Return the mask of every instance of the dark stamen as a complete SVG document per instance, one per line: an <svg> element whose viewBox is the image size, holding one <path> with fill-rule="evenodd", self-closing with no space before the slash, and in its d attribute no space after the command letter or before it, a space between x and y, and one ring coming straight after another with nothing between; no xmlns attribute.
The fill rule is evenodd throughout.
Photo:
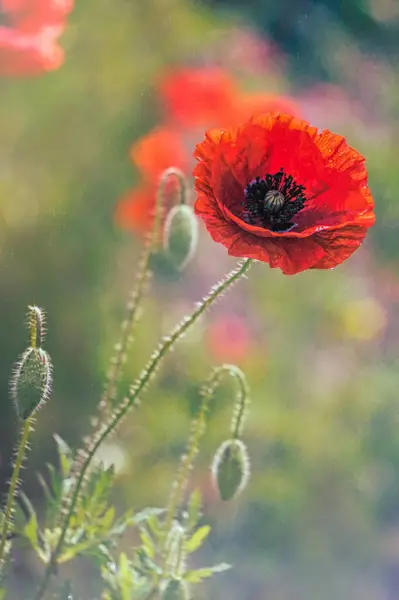
<svg viewBox="0 0 399 600"><path fill-rule="evenodd" d="M304 193L306 188L302 185L296 183L291 175L285 175L283 167L276 174L266 174L264 179L257 177L244 188L245 200L243 203L243 217L246 222L252 225L260 226L275 232L285 232L290 230L296 226L292 221L293 216L305 207L306 197Z"/></svg>

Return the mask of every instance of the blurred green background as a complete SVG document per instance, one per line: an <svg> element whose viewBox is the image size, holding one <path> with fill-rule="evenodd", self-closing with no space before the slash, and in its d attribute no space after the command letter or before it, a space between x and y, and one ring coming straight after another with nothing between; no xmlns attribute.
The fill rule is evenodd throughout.
<svg viewBox="0 0 399 600"><path fill-rule="evenodd" d="M38 506L42 501L35 473L55 457L52 435L56 431L75 447L89 427L89 416L99 399L110 354L115 343L128 289L136 270L141 240L115 227L114 212L118 198L140 180L129 159L129 147L163 118L155 83L158 75L177 66L220 65L238 79L242 88L291 94L306 119L342 134L367 157L371 188L376 201L377 222L364 245L346 264L332 271L308 272L289 278L260 264L176 347L146 394L142 409L124 423L121 433L102 450L104 459L115 459L119 469L117 497L120 506L163 505L198 401L198 389L213 365L234 360L246 372L252 391L252 404L245 437L252 459L252 479L240 500L227 507L216 499L207 469L215 449L228 434L231 388L227 386L219 393L194 479L204 492L206 517L215 527L198 560L205 564L222 559L235 565L233 572L214 578L202 589L203 597L237 600L382 600L399 598L399 421L398 414L399 258L398 229L399 77L397 67L399 48L399 5L397 0L348 0L345 4L331 0L195 2L182 0L78 0L62 40L67 62L57 71L35 79L1 80L0 111L0 349L0 467L2 492L6 490L16 425L8 391L11 365L26 343L25 308L33 302L45 308L48 316L47 348L54 361L54 389L50 403L40 413L24 478L24 488ZM155 279L128 366L126 385L137 374L159 338L235 263L202 232L197 257L181 276L160 258L155 263ZM15 557L16 581L29 588L38 565L23 552ZM92 572L80 564L67 573L77 578L77 598L93 597Z"/></svg>

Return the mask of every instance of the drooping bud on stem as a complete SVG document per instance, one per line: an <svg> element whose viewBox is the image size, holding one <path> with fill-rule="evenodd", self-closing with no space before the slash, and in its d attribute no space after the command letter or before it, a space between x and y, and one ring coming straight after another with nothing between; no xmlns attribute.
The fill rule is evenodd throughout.
<svg viewBox="0 0 399 600"><path fill-rule="evenodd" d="M225 364L214 369L202 389L202 399L198 413L193 422L186 452L182 455L180 467L172 487L167 509L166 524L166 531L170 530L176 512L181 503L193 466L194 461L199 451L199 445L206 428L209 405L214 396L216 389L220 384L223 375L229 375L237 382L237 392L234 402L233 418L231 423L232 441L224 444L230 444L236 441L238 445L241 444L244 449L245 464L249 467L248 454L244 445L239 439L242 433L243 428L249 403L249 391L245 375L236 365ZM249 477L249 468L242 472L247 474L241 489L245 486ZM214 465L218 456L218 452L214 460ZM223 444L219 450L223 448Z"/></svg>
<svg viewBox="0 0 399 600"><path fill-rule="evenodd" d="M198 243L198 222L191 207L185 204L181 204L172 208L169 212L166 219L164 227L164 248L172 263L180 270L184 269L193 257Z"/></svg>
<svg viewBox="0 0 399 600"><path fill-rule="evenodd" d="M161 224L164 214L164 210L167 204L167 200L169 196L168 191L170 183L174 179L177 185L178 196L177 201L174 202L177 206L186 205L188 204L188 186L186 178L183 172L179 169L175 167L170 167L162 172L159 182L156 198L155 216L153 230L151 235L152 239L151 247L153 251L155 245L160 238L159 235L159 225Z"/></svg>
<svg viewBox="0 0 399 600"><path fill-rule="evenodd" d="M218 490L222 500L227 501L237 496L246 486L249 479L250 471L250 463L247 448L241 440L237 439L233 439L223 442L215 454L212 466L212 473L215 485Z"/></svg>
<svg viewBox="0 0 399 600"><path fill-rule="evenodd" d="M178 203L169 210L164 224L163 233L163 243L164 249L172 263L177 268L181 270L185 267L192 258L196 250L198 239L198 223L191 206L188 201L188 187L186 179L183 172L173 167L164 172L161 178L159 194L163 196L166 183L172 175L177 179L179 195Z"/></svg>

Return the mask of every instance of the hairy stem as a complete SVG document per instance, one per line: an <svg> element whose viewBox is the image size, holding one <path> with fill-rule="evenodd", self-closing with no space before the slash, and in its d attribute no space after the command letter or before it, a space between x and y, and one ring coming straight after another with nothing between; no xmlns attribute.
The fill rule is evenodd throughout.
<svg viewBox="0 0 399 600"><path fill-rule="evenodd" d="M194 461L199 451L199 443L206 429L206 418L208 411L210 402L224 374L230 375L236 380L238 387L238 391L234 406L234 413L232 421L233 438L238 438L242 429L244 419L249 401L249 394L245 376L241 370L234 365L225 364L214 369L202 390L202 399L198 413L193 421L190 435L186 451L181 458L181 463L175 480L172 486L167 509L165 524L165 532L169 531L176 513L182 502L184 493L192 470Z"/></svg>
<svg viewBox="0 0 399 600"><path fill-rule="evenodd" d="M101 405L106 411L109 403L115 402L117 391L117 386L132 338L132 330L137 318L138 311L147 289L150 276L149 264L150 258L157 244L159 235L159 229L164 205L166 184L171 177L176 177L179 182L180 196L179 202L185 203L187 194L187 184L183 173L178 169L172 167L164 171L161 177L157 194L155 206L155 211L151 229L146 241L133 287L130 293L126 308L125 316L121 326L121 335L119 340L115 346L115 354L111 361Z"/></svg>
<svg viewBox="0 0 399 600"><path fill-rule="evenodd" d="M24 422L21 432L21 437L19 443L11 479L5 511L3 517L0 545L0 569L4 561L4 552L9 534L11 533L13 525L12 520L13 507L19 483L19 475L27 448L27 446L29 435L32 429L32 418L27 418Z"/></svg>
<svg viewBox="0 0 399 600"><path fill-rule="evenodd" d="M138 397L147 384L165 356L174 344L203 314L211 305L241 277L247 272L252 263L252 259L247 259L237 264L239 265L211 289L210 293L199 303L193 313L189 316L184 318L173 330L170 335L164 338L131 388L127 397L115 410L110 419L99 433L88 453L79 473L68 510L63 521L59 538L52 555L52 559L47 566L43 579L34 600L41 600L49 582L54 565L61 550L69 523L74 511L85 475L97 450L101 444L117 426L132 406L138 403Z"/></svg>
<svg viewBox="0 0 399 600"><path fill-rule="evenodd" d="M134 327L136 323L139 309L147 291L151 273L149 264L151 256L159 241L160 236L159 232L165 201L165 187L172 176L178 180L180 193L179 202L183 203L187 195L187 184L183 172L174 167L165 170L161 175L156 198L154 214L151 229L147 237L142 255L138 265L138 270L126 305L124 318L121 325L120 337L114 348L114 353L111 357L103 393L99 404L97 413L91 421L93 432L84 442L84 447L80 449L75 457L70 476L77 477L80 472L89 451L107 419L114 409L117 402L118 386L133 337ZM62 507L57 516L56 525L60 526L63 514L67 511L70 501L70 496L68 495L62 500ZM82 486L80 492L85 492Z"/></svg>

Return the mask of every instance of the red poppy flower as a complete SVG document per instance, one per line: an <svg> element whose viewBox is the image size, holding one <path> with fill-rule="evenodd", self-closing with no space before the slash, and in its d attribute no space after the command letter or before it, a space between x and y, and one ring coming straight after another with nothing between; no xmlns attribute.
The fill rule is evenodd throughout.
<svg viewBox="0 0 399 600"><path fill-rule="evenodd" d="M238 125L255 114L270 112L286 112L297 116L299 111L297 104L291 99L281 95L269 94L262 92L244 93L239 90L234 80L223 69L215 67L205 67L196 69L182 69L174 71L162 78L160 82L160 93L163 106L166 112L166 116L177 126L191 130L197 127L227 126Z"/></svg>
<svg viewBox="0 0 399 600"><path fill-rule="evenodd" d="M209 353L215 361L221 363L226 362L239 363L247 357L250 351L252 344L252 335L249 327L243 318L233 313L229 313L218 316L212 320L207 329L205 335L205 342Z"/></svg>
<svg viewBox="0 0 399 600"><path fill-rule="evenodd" d="M63 61L63 52L57 42L64 29L66 16L72 10L73 0L1 0L1 20L3 24L0 27L0 75L7 76L28 76L35 75L58 68Z"/></svg>
<svg viewBox="0 0 399 600"><path fill-rule="evenodd" d="M194 170L197 198L194 211L202 217L212 238L226 246L231 256L252 258L269 263L271 267L280 267L285 274L293 274L311 268L325 269L334 267L344 261L361 245L367 230L375 221L373 200L367 184L367 173L364 166L364 158L355 150L349 147L344 138L327 131L320 132L307 123L291 116L276 114L251 118L242 127L225 130L209 130L204 141L196 146L195 157L199 161Z"/></svg>
<svg viewBox="0 0 399 600"><path fill-rule="evenodd" d="M148 227L155 202L157 184L162 171L171 166L177 167L187 174L191 169L192 163L191 149L200 132L206 127L238 124L256 112L281 111L288 110L296 114L297 108L293 101L287 98L262 93L246 94L240 92L234 81L224 70L214 67L194 69L183 69L172 72L161 78L159 88L162 105L165 111L167 125L158 127L132 146L131 153L132 162L137 165L144 178L144 185L125 194L119 202L116 211L116 221L122 227L143 233Z"/></svg>
<svg viewBox="0 0 399 600"><path fill-rule="evenodd" d="M142 232L147 231L151 223L159 178L163 171L172 165L186 172L189 168L189 154L184 145L181 136L172 127L158 127L131 147L131 157L133 161L139 168L144 177L144 184L138 188L128 191L118 202L115 218L117 223L122 227ZM168 196L172 196L176 186L176 181L171 177L168 187L165 191Z"/></svg>
<svg viewBox="0 0 399 600"><path fill-rule="evenodd" d="M225 70L215 67L205 67L197 69L179 69L161 78L159 86L161 98L168 117L178 125L192 129L195 125L208 126L216 125L220 119L226 119L233 109L238 91L237 86Z"/></svg>

